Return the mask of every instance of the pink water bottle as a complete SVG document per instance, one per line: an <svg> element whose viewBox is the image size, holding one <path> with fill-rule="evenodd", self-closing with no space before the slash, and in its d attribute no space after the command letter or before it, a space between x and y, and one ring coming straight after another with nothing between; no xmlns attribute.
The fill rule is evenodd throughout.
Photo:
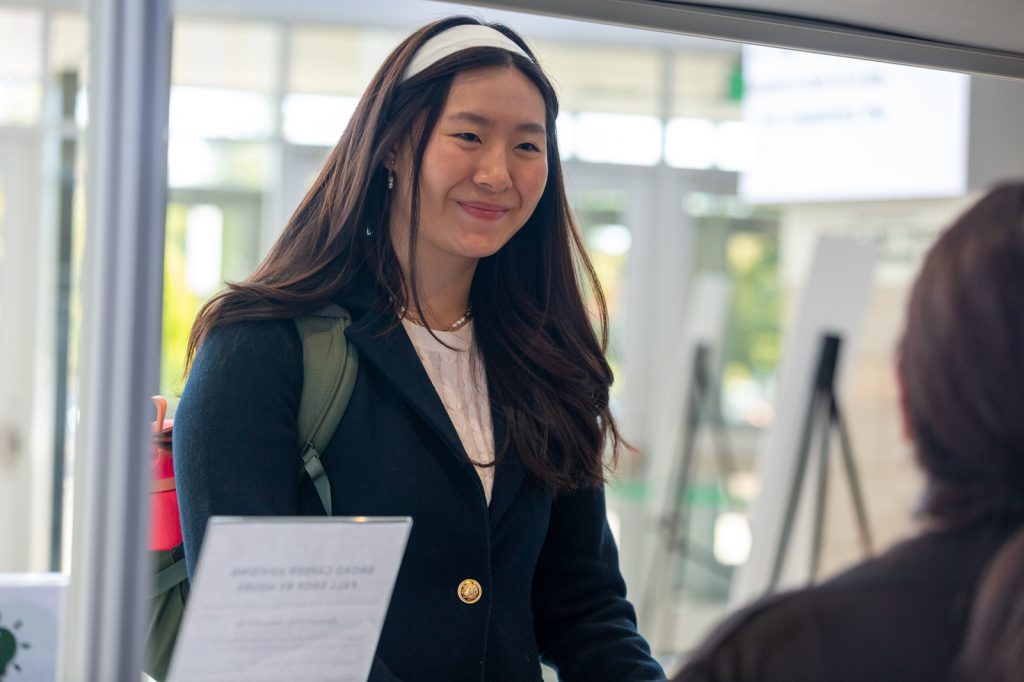
<svg viewBox="0 0 1024 682"><path fill-rule="evenodd" d="M157 420L153 423L152 472L150 531L150 549L157 551L169 550L182 543L182 536L174 476L171 441L173 424L173 420L166 420L167 400L161 396L154 396L153 401L157 410Z"/></svg>

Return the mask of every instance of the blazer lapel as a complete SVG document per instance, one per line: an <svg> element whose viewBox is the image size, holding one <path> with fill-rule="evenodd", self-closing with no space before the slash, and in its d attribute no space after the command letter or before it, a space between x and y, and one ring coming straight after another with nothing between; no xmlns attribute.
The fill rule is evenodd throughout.
<svg viewBox="0 0 1024 682"><path fill-rule="evenodd" d="M361 361L368 361L421 416L441 438L476 482L480 485L478 477L450 418L403 327L391 328L394 322L393 314L377 302L377 294L370 278L364 275L356 280L348 291L336 301L353 312L355 319L346 331L346 335L359 351ZM488 513L490 528L494 527L501 515L512 503L524 478L524 468L515 453L509 452L499 464L496 471ZM506 437L506 424L500 409L494 406L492 412L495 449L499 452Z"/></svg>
<svg viewBox="0 0 1024 682"><path fill-rule="evenodd" d="M498 465L495 473L494 482L489 510L489 524L492 529L496 526L503 512L508 509L514 499L525 476L525 470L518 456L514 452L508 451ZM494 442L496 453L501 451L507 437L507 430L505 418L501 410L492 404L492 418L494 437Z"/></svg>
<svg viewBox="0 0 1024 682"><path fill-rule="evenodd" d="M360 359L370 362L436 432L450 449L468 464L468 459L460 439L411 342L403 328L389 329L394 321L391 314L370 309L360 319L353 321L346 331L347 336L360 352Z"/></svg>

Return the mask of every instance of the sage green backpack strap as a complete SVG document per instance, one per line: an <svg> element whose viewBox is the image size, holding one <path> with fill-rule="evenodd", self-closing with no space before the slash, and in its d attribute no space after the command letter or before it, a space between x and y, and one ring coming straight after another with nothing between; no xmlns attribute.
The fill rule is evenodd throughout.
<svg viewBox="0 0 1024 682"><path fill-rule="evenodd" d="M351 317L346 309L334 304L330 304L313 313L295 320L303 348L303 384L298 419L302 465L300 471L308 474L314 485L327 515L332 515L330 484L321 462L321 457L341 420L354 388L358 371L358 354L344 336L344 331L351 322Z"/></svg>

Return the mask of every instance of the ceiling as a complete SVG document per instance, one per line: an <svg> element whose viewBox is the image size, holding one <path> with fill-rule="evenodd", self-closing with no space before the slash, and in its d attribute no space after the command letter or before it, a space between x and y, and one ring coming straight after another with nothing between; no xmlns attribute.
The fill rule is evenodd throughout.
<svg viewBox="0 0 1024 682"><path fill-rule="evenodd" d="M493 20L506 21L530 37L585 42L638 43L717 50L734 50L738 43L761 44L1024 80L1024 0L705 0L696 3L683 0L461 0L457 3L439 0L174 0L175 11L291 21L325 21L395 26L407 31L443 15L466 11L466 5L489 10L474 12ZM2 0L8 3L83 7L86 0ZM561 20L542 19L540 15Z"/></svg>
<svg viewBox="0 0 1024 682"><path fill-rule="evenodd" d="M642 44L691 49L737 51L738 47L727 42L679 33L641 31L633 27L560 18L552 15L530 14L514 11L516 2L506 3L507 9L483 9L479 6L448 0L386 0L382 2L369 2L365 0L174 0L175 11L180 13L225 16L300 22L326 22L373 26L391 26L408 33L431 20L458 13L467 13L487 20L507 23L530 38L562 41L637 45ZM63 0L69 2L79 2L83 0ZM55 3L62 0L43 0Z"/></svg>
<svg viewBox="0 0 1024 682"><path fill-rule="evenodd" d="M703 4L709 7L763 11L781 15L816 19L911 37L1024 54L1024 3L1019 0L849 0L845 2L824 2L820 0L705 0L705 3L666 2L680 6Z"/></svg>
<svg viewBox="0 0 1024 682"><path fill-rule="evenodd" d="M790 0L706 0L699 2L672 0L466 0L475 5L511 9L652 29L659 31L706 36L747 43L762 44L996 76L1024 79L1024 1L1018 0Z"/></svg>

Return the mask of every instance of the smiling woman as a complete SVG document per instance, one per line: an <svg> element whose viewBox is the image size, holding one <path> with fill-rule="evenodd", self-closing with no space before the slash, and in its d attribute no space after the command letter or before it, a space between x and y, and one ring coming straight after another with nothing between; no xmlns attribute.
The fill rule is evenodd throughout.
<svg viewBox="0 0 1024 682"><path fill-rule="evenodd" d="M419 178L421 197L417 271L431 274L418 278L419 292L427 302L426 319L442 326L466 309L465 302L455 301L457 307L449 312L434 309L445 301L443 293L451 273L460 273L469 285L478 260L495 254L516 234L536 208L546 185L548 170L546 151L545 104L536 86L514 67L497 67L459 73L454 77L444 109L423 153L423 169ZM395 172L395 189L398 199L390 212L389 225L399 258L407 268L411 218L411 187L412 151L405 144L398 154L388 160L387 167Z"/></svg>
<svg viewBox="0 0 1024 682"><path fill-rule="evenodd" d="M175 419L175 463L188 569L195 566L210 515L321 514L313 482L298 473L293 453L300 439L297 418L304 375L302 346L292 320L332 303L345 308L347 341L360 358L352 399L321 459L335 514L412 516L414 523L369 680L539 680L541 661L557 669L562 680L664 680L638 632L606 518L604 453L622 444L607 402L613 375L604 355L608 313L566 200L556 136L557 98L531 50L511 29L458 17L429 24L405 40L388 56L370 83L339 142L272 249L253 274L210 299L196 320L188 347L193 366ZM578 271L596 297L598 335L584 303Z"/></svg>

